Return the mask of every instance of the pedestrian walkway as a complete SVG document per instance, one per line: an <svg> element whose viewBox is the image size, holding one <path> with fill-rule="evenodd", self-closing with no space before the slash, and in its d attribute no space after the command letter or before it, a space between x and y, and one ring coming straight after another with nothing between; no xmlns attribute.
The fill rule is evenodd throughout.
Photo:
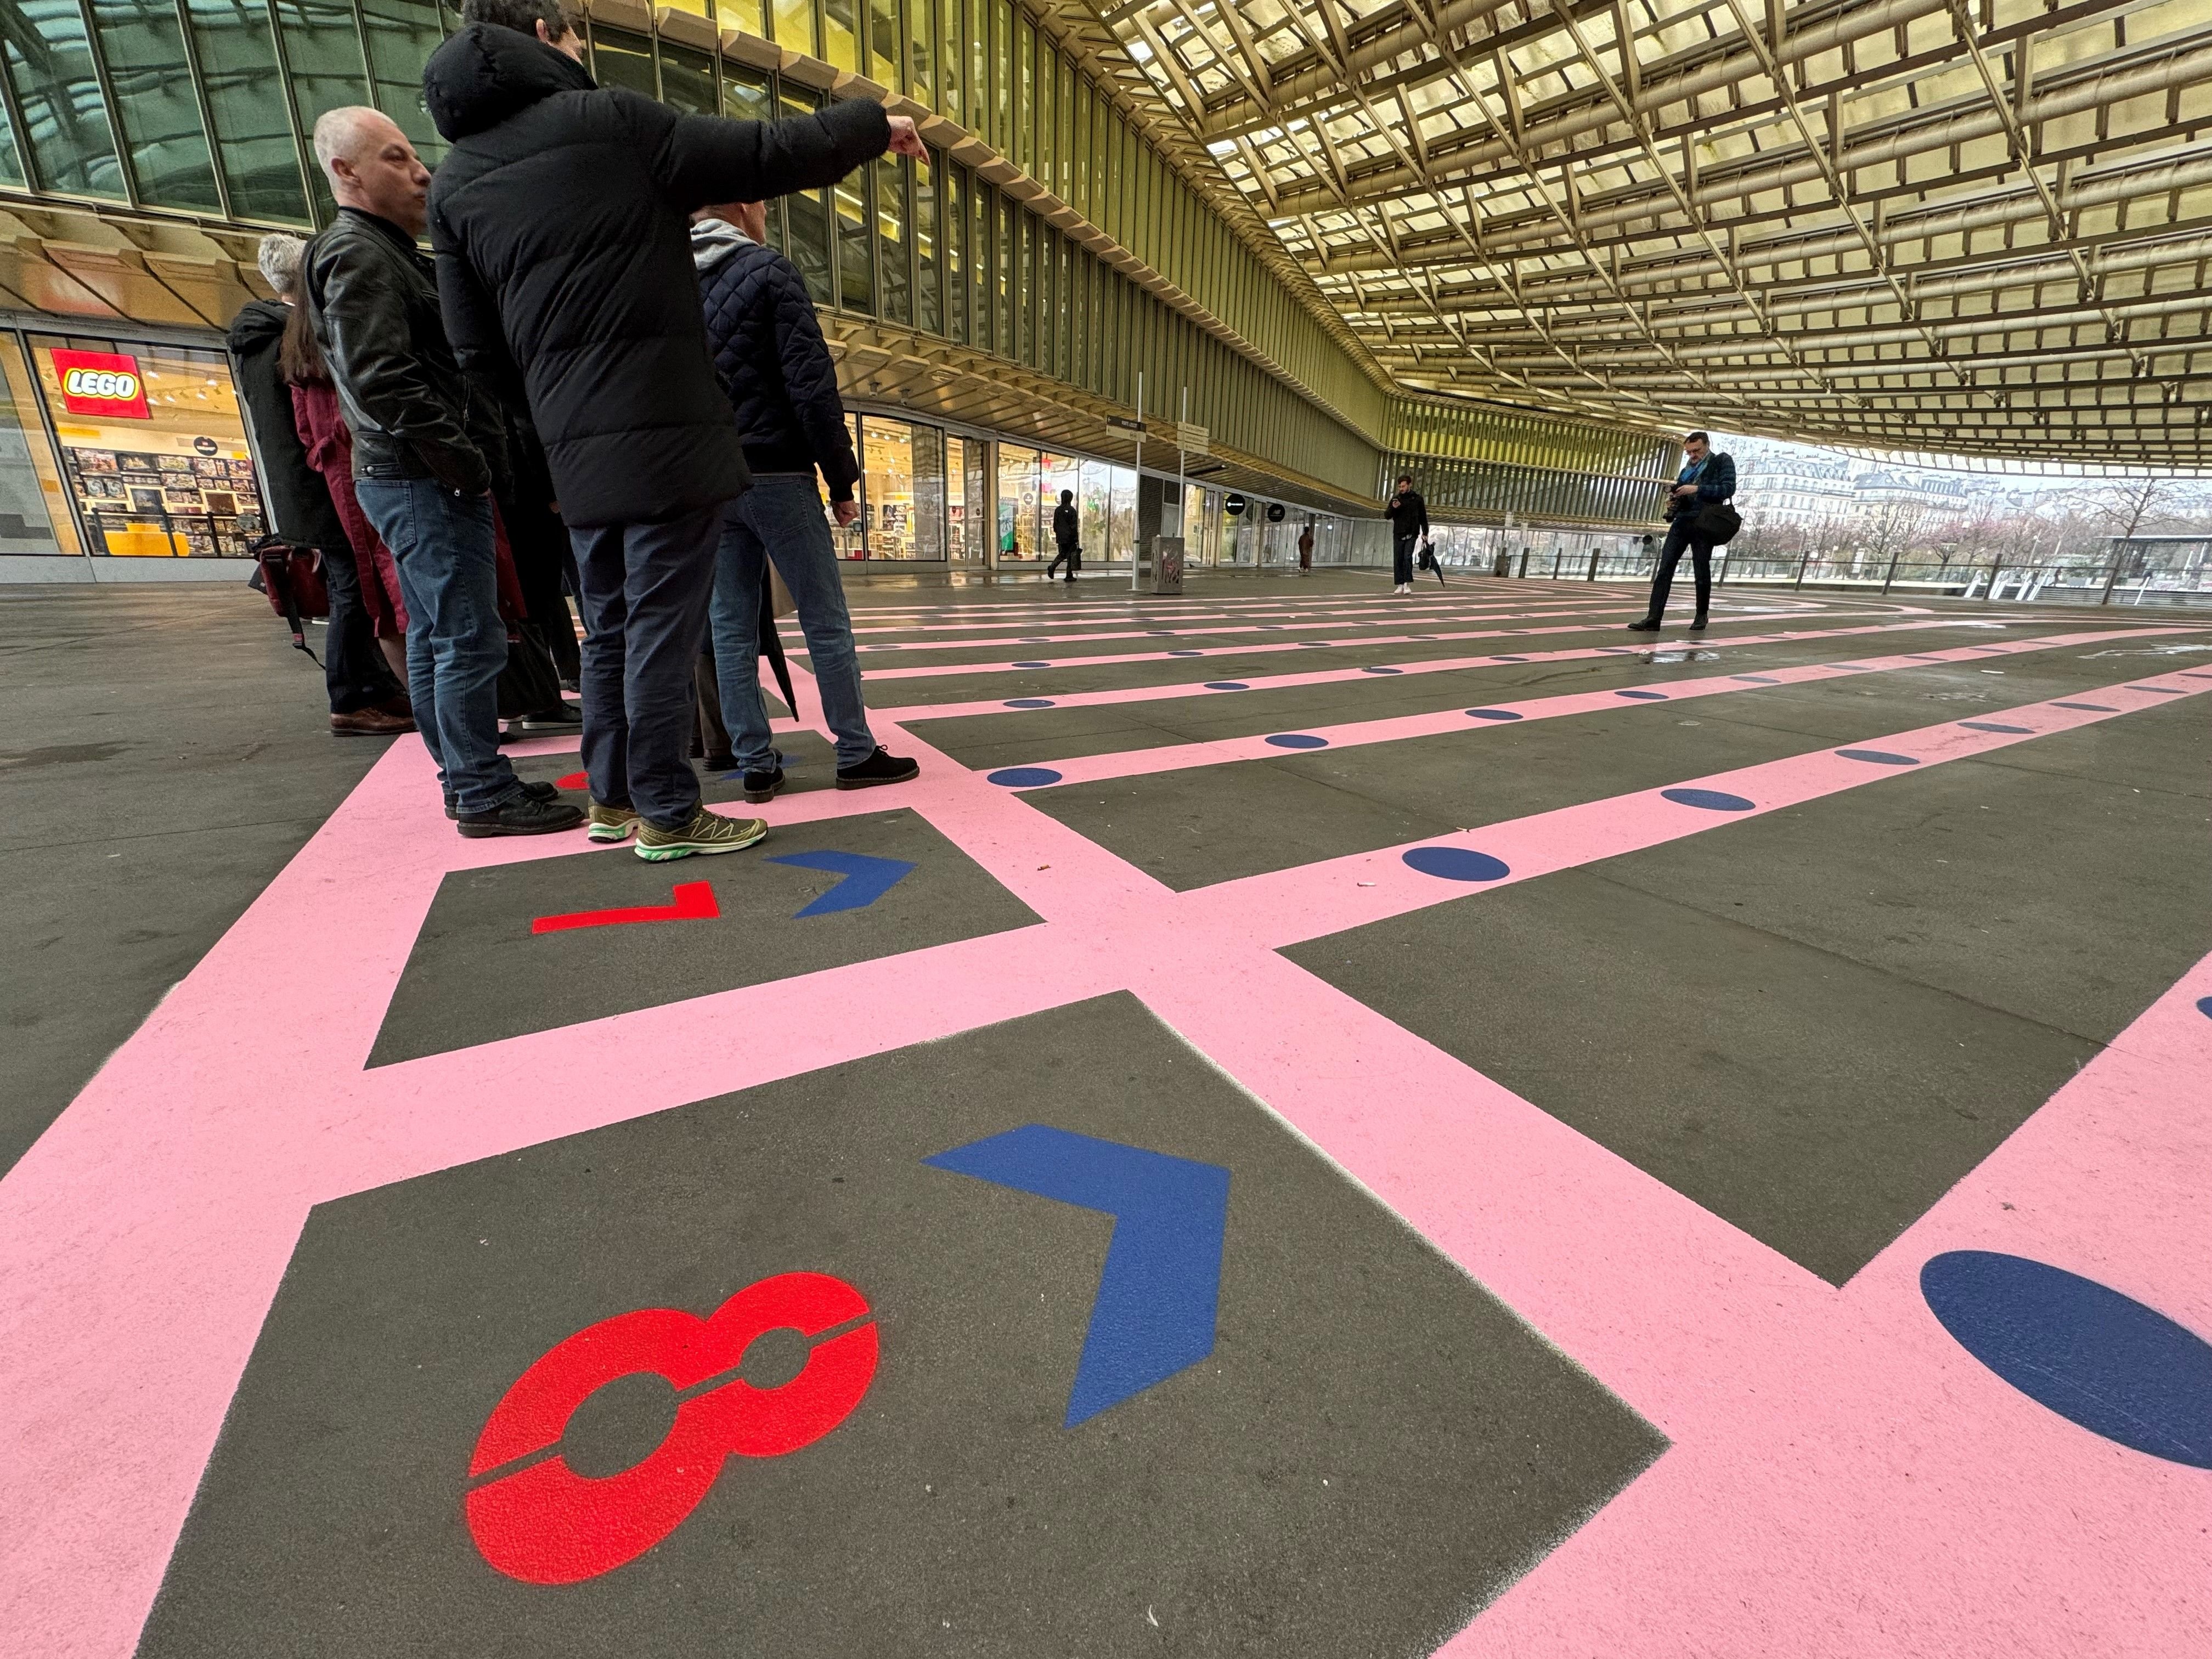
<svg viewBox="0 0 2212 1659"><path fill-rule="evenodd" d="M757 852L666 866L570 837L468 842L453 835L419 742L396 741L0 1182L11 1454L0 1467L0 1626L38 1655L2181 1655L2212 1648L2203 1486L2212 1463L2212 627L2185 615L1726 592L1705 633L1626 634L1643 595L1612 584L1469 580L1399 598L1370 573L1193 580L1177 599L1118 585L852 592L873 726L923 772L901 788L842 793L793 628L799 718L776 721L792 780ZM512 744L521 773L581 789L573 738Z"/></svg>

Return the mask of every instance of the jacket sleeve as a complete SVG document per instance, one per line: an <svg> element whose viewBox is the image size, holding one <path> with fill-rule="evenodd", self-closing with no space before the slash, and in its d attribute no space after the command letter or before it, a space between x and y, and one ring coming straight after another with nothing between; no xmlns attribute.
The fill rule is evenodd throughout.
<svg viewBox="0 0 2212 1659"><path fill-rule="evenodd" d="M1416 490L1413 496L1418 518L1418 533L1425 537L1431 535L1430 521L1426 511L1425 495Z"/></svg>
<svg viewBox="0 0 2212 1659"><path fill-rule="evenodd" d="M1722 502L1732 498L1736 485L1735 471L1732 457L1725 453L1717 453L1712 458L1712 462L1700 477L1697 497L1700 502Z"/></svg>
<svg viewBox="0 0 2212 1659"><path fill-rule="evenodd" d="M836 382L835 368L800 275L787 259L777 256L771 264L776 345L786 390L811 453L828 484L833 502L850 500L860 474Z"/></svg>
<svg viewBox="0 0 2212 1659"><path fill-rule="evenodd" d="M431 383L412 347L407 296L389 260L369 253L347 257L342 252L319 263L320 318L328 337L323 342L333 375L342 375L352 403L382 432L407 441L441 483L469 495L482 495L490 484L486 462L460 423L453 404Z"/></svg>
<svg viewBox="0 0 2212 1659"><path fill-rule="evenodd" d="M817 113L766 123L675 112L638 94L617 92L652 160L652 174L675 205L687 213L708 204L758 200L830 185L890 148L890 125L883 106L865 99L831 103Z"/></svg>
<svg viewBox="0 0 2212 1659"><path fill-rule="evenodd" d="M441 310L447 336L461 368L514 409L527 407L522 377L507 343L495 303L434 203L428 221Z"/></svg>

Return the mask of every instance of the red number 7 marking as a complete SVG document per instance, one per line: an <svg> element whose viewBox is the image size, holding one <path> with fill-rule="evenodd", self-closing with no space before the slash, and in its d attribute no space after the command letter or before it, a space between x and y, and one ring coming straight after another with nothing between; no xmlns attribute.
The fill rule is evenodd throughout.
<svg viewBox="0 0 2212 1659"><path fill-rule="evenodd" d="M673 902L668 905L621 908L562 914L536 918L532 924L532 934L581 928L658 921L718 918L720 912L710 883L697 881L676 884L672 890Z"/></svg>

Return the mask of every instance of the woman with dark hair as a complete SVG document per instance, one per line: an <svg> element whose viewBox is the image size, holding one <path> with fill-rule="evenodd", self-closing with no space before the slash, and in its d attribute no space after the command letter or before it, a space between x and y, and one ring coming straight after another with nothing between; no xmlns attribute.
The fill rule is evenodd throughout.
<svg viewBox="0 0 2212 1659"><path fill-rule="evenodd" d="M409 619L392 557L359 506L352 483L352 441L304 307L294 307L287 320L279 352L279 372L290 387L295 425L309 465L323 477L353 551L365 611L368 614L377 647L403 685L407 683L405 639Z"/></svg>

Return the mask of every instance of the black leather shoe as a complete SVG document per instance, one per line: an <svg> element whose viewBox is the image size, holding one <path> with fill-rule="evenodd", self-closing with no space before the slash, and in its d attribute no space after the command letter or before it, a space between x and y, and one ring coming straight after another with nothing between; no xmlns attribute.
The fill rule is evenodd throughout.
<svg viewBox="0 0 2212 1659"><path fill-rule="evenodd" d="M786 785L786 774L780 765L766 770L747 770L743 776L744 797L748 803L759 804L771 800Z"/></svg>
<svg viewBox="0 0 2212 1659"><path fill-rule="evenodd" d="M891 756L878 745L866 760L850 767L838 769L835 786L842 791L901 783L918 776L919 766L915 760Z"/></svg>
<svg viewBox="0 0 2212 1659"><path fill-rule="evenodd" d="M1648 616L1626 624L1627 631L1656 632L1660 629L1661 623L1658 618Z"/></svg>
<svg viewBox="0 0 2212 1659"><path fill-rule="evenodd" d="M1689 626L1691 631L1704 631L1709 624L1705 614L1700 613L1694 617Z"/></svg>
<svg viewBox="0 0 2212 1659"><path fill-rule="evenodd" d="M519 780L526 798L534 802L550 802L559 799L561 791L551 782ZM456 820L459 817L456 798L450 793L444 797L445 812L449 820Z"/></svg>
<svg viewBox="0 0 2212 1659"><path fill-rule="evenodd" d="M460 836L473 838L548 834L568 830L585 823L585 810L566 801L540 799L526 794L489 811L460 816L457 823Z"/></svg>

